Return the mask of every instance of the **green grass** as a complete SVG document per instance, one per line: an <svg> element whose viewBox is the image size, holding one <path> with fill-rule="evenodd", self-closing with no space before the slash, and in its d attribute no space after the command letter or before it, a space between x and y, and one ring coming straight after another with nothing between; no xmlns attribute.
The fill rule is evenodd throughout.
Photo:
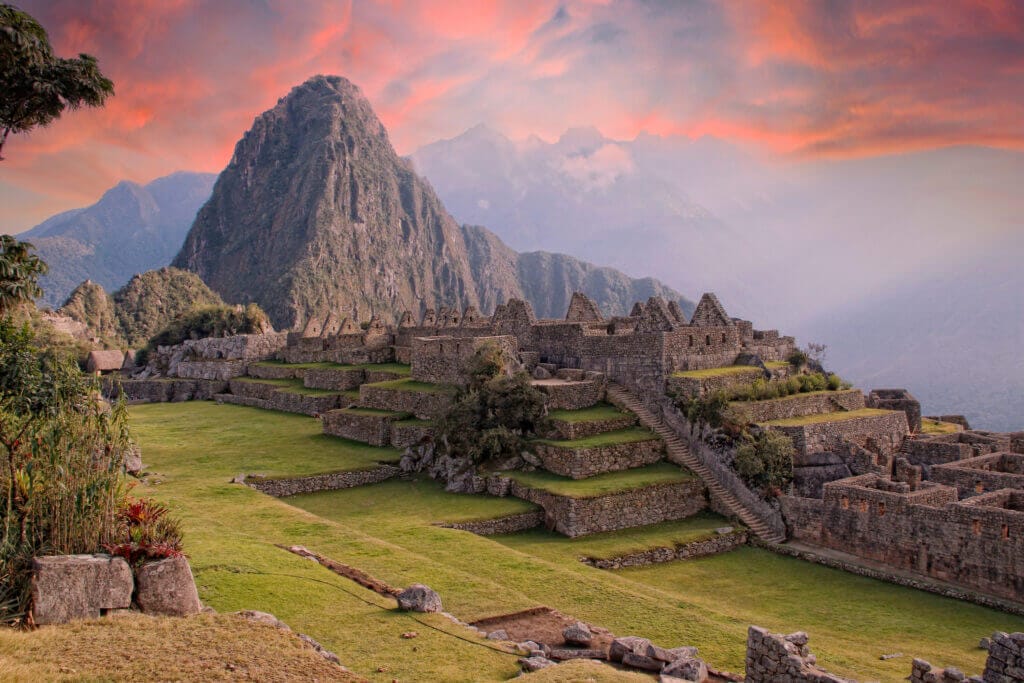
<svg viewBox="0 0 1024 683"><path fill-rule="evenodd" d="M549 419L562 422L570 423L597 422L619 419L630 415L613 406L605 404L598 404L592 407L576 410L567 410L561 409L551 411L548 415Z"/></svg>
<svg viewBox="0 0 1024 683"><path fill-rule="evenodd" d="M790 365L787 361L769 361L765 363L766 368L771 369L780 369L786 367Z"/></svg>
<svg viewBox="0 0 1024 683"><path fill-rule="evenodd" d="M255 362L253 365L265 367L284 367L298 369L356 370L368 370L386 372L407 376L411 373L411 368L408 364L392 363L344 364L328 361L300 363L289 363L277 360Z"/></svg>
<svg viewBox="0 0 1024 683"><path fill-rule="evenodd" d="M808 392L800 392L786 396L767 399L763 399L747 401L730 401L731 405L741 408L747 405L779 401L791 401L801 399L806 397L819 395L834 394L838 390L832 390L827 389Z"/></svg>
<svg viewBox="0 0 1024 683"><path fill-rule="evenodd" d="M576 498L586 498L637 489L656 484L685 481L694 478L691 473L673 464L661 462L639 468L602 474L584 479L576 480L539 470L532 472L509 472L505 474L526 486L556 494Z"/></svg>
<svg viewBox="0 0 1024 683"><path fill-rule="evenodd" d="M599 447L632 443L657 439L657 435L643 427L631 427L623 429L607 432L572 440L557 440L537 439L534 443L541 443L556 447L574 450L595 448Z"/></svg>
<svg viewBox="0 0 1024 683"><path fill-rule="evenodd" d="M755 623L782 632L807 630L820 663L831 671L863 680L898 680L908 675L912 656L973 673L981 672L985 654L976 648L978 639L995 631L1024 631L1024 619L948 599L855 576L759 550L744 549L721 556L624 572L604 572L579 563L578 557L612 555L665 545L723 523L710 517L571 540L542 530L491 538L431 526L432 522L493 516L521 508L523 501L446 494L433 482L394 480L373 486L278 500L228 481L238 473L295 474L366 465L375 449L321 436L316 419L207 402L131 406L131 424L148 467L162 484L138 486L134 494L161 499L183 518L185 541L203 601L222 612L248 608L268 611L323 643L357 674L376 681L405 680L497 681L516 674L515 659L426 628L410 615L393 611L394 601L380 598L316 565L277 548L274 544L301 544L401 587L419 581L441 592L445 608L466 621L546 605L622 635L635 633L667 646L694 644L714 667L742 672L747 624ZM435 615L416 615L432 625L478 642L482 641ZM903 652L905 657L884 662L877 657L886 652ZM420 635L408 641L399 636L412 629ZM322 516L289 504L318 509Z"/></svg>
<svg viewBox="0 0 1024 683"><path fill-rule="evenodd" d="M434 425L434 422L431 420L415 418L409 418L396 421L394 424L397 426L411 427L418 426L425 427Z"/></svg>
<svg viewBox="0 0 1024 683"><path fill-rule="evenodd" d="M673 373L674 377L688 378L693 379L705 379L724 376L761 373L760 369L753 366L727 366L723 367L698 370L681 371Z"/></svg>
<svg viewBox="0 0 1024 683"><path fill-rule="evenodd" d="M865 408L852 411L816 414L770 421L761 424L765 426L788 427L843 421L865 417L870 417L888 414L894 411L872 408Z"/></svg>
<svg viewBox="0 0 1024 683"><path fill-rule="evenodd" d="M450 394L455 392L457 388L450 386L423 382L410 379L400 379L366 384L362 386L384 389L425 393L446 393Z"/></svg>
<svg viewBox="0 0 1024 683"><path fill-rule="evenodd" d="M923 418L922 419L921 433L926 434L942 434L955 433L961 431L960 426L956 424Z"/></svg>

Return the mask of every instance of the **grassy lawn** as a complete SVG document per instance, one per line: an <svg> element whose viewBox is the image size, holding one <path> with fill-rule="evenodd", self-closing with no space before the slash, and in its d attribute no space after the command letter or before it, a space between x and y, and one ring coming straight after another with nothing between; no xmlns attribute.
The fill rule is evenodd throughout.
<svg viewBox="0 0 1024 683"><path fill-rule="evenodd" d="M642 427L631 427L572 440L553 440L539 439L534 442L574 450L624 444L650 440L658 438L656 434Z"/></svg>
<svg viewBox="0 0 1024 683"><path fill-rule="evenodd" d="M963 430L957 424L922 418L922 422L921 433L928 434L942 434L955 433Z"/></svg>
<svg viewBox="0 0 1024 683"><path fill-rule="evenodd" d="M681 371L673 373L673 377L678 377L696 379L704 379L723 376L750 374L754 376L761 374L760 368L752 366L727 366L723 367L698 370Z"/></svg>
<svg viewBox="0 0 1024 683"><path fill-rule="evenodd" d="M694 478L691 473L673 464L660 462L645 467L606 473L584 479L576 480L539 470L532 472L511 472L505 473L525 486L575 498L586 498L641 488L654 484L684 481Z"/></svg>
<svg viewBox="0 0 1024 683"><path fill-rule="evenodd" d="M810 396L830 394L835 393L835 390L824 389L826 390L820 390L808 392L800 392L786 396L767 399L746 401L740 400L735 400L730 402L731 405L741 408L747 405L772 402L798 400Z"/></svg>
<svg viewBox="0 0 1024 683"><path fill-rule="evenodd" d="M760 423L765 426L774 426L781 427L802 426L830 422L837 422L866 417L873 417L888 414L894 411L872 408L865 408L852 411L815 414L791 418L781 419Z"/></svg>
<svg viewBox="0 0 1024 683"><path fill-rule="evenodd" d="M362 385L364 386L392 390L428 393L447 393L452 394L456 391L455 387L417 381L410 379L399 379L366 384Z"/></svg>
<svg viewBox="0 0 1024 683"><path fill-rule="evenodd" d="M289 363L277 360L269 360L255 363L252 365L266 367L285 367L297 369L319 369L342 370L368 370L390 372L407 376L411 373L411 368L408 364L390 363L343 364L329 361L298 363Z"/></svg>
<svg viewBox="0 0 1024 683"><path fill-rule="evenodd" d="M605 404L598 404L593 407L576 410L566 410L562 409L550 411L548 417L552 420L570 423L598 422L617 419L627 417L629 413L625 413L613 406Z"/></svg>
<svg viewBox="0 0 1024 683"><path fill-rule="evenodd" d="M397 426L404 426L408 427L419 426L434 426L434 421L430 420L410 417L410 418L399 420L394 423Z"/></svg>
<svg viewBox="0 0 1024 683"><path fill-rule="evenodd" d="M722 556L636 571L604 572L579 563L580 555L618 554L671 543L722 524L713 517L569 540L540 530L493 538L432 526L431 522L491 517L523 509L524 501L445 494L436 483L416 480L393 480L373 486L278 500L228 481L238 473L297 474L366 465L373 449L321 435L318 421L307 417L204 402L131 406L132 429L158 485L141 485L134 493L166 501L182 517L186 543L203 601L220 611L255 608L273 613L297 630L317 638L357 674L372 680L504 681L516 674L515 657L484 649L480 640L439 617L394 612L394 601L374 595L316 565L277 548L274 544L300 544L401 587L419 581L439 591L448 610L467 621L545 605L621 634L639 634L667 646L694 644L717 667L742 672L746 628L751 622L782 631L808 630L812 648L827 669L864 680L897 680L908 675L912 656L977 673L985 660L975 643L995 630L1024 631L1024 619L747 548ZM424 626L418 619L474 642L466 642ZM882 663L878 655L903 651L904 657ZM399 637L412 629L421 635L411 641Z"/></svg>

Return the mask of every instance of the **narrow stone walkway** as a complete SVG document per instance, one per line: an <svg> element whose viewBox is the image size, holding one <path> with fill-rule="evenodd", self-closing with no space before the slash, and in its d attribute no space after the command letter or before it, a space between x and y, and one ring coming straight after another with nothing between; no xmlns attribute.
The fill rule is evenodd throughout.
<svg viewBox="0 0 1024 683"><path fill-rule="evenodd" d="M772 530L766 523L744 506L740 500L718 481L713 472L694 455L682 438L661 419L645 407L641 401L625 388L615 383L609 383L607 390L609 398L615 403L621 405L637 415L642 425L660 436L666 444L668 460L678 465L683 466L695 473L707 487L711 495L741 521L759 538L770 543L781 543L785 541L785 537Z"/></svg>

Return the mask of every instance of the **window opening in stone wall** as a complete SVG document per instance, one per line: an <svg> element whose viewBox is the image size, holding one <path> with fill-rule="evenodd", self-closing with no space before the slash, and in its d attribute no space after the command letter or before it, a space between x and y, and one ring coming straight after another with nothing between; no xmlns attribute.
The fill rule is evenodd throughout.
<svg viewBox="0 0 1024 683"><path fill-rule="evenodd" d="M972 533L977 536L977 535L981 535L981 521L976 519L972 521Z"/></svg>
<svg viewBox="0 0 1024 683"><path fill-rule="evenodd" d="M721 338L721 342L724 344L726 343L727 339L726 334L723 333Z"/></svg>
<svg viewBox="0 0 1024 683"><path fill-rule="evenodd" d="M880 516L884 516L886 512L886 505L883 501L878 504L878 515Z"/></svg>
<svg viewBox="0 0 1024 683"><path fill-rule="evenodd" d="M706 335L706 345L709 346L711 345L711 337L710 335Z"/></svg>
<svg viewBox="0 0 1024 683"><path fill-rule="evenodd" d="M1001 537L1004 541L1009 539L1009 528L1007 524L1001 524Z"/></svg>
<svg viewBox="0 0 1024 683"><path fill-rule="evenodd" d="M864 500L863 500L859 502L859 511L865 514L868 510L868 502Z"/></svg>
<svg viewBox="0 0 1024 683"><path fill-rule="evenodd" d="M849 507L849 499L846 495L841 498L841 508L845 510L850 508Z"/></svg>
<svg viewBox="0 0 1024 683"><path fill-rule="evenodd" d="M974 489L976 493L983 493L984 491L984 486L981 480L977 480L975 484L975 488Z"/></svg>

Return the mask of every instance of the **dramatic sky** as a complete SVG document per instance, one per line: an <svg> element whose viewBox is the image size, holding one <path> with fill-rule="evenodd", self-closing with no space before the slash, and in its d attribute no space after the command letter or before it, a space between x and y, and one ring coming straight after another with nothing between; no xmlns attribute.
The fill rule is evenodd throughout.
<svg viewBox="0 0 1024 683"><path fill-rule="evenodd" d="M569 126L592 125L611 138L631 139L641 132L695 137L708 134L763 150L785 161L877 156L966 144L1024 150L1024 4L1016 0L774 0L557 1L301 0L13 0L43 23L59 54L93 53L116 85L116 94L104 109L72 112L49 128L9 139L0 167L0 230L18 232L63 209L89 204L121 178L143 182L179 169L218 171L228 162L234 143L258 115L299 82L318 72L345 75L363 88L403 154L483 122L516 139L533 134L552 140Z"/></svg>

